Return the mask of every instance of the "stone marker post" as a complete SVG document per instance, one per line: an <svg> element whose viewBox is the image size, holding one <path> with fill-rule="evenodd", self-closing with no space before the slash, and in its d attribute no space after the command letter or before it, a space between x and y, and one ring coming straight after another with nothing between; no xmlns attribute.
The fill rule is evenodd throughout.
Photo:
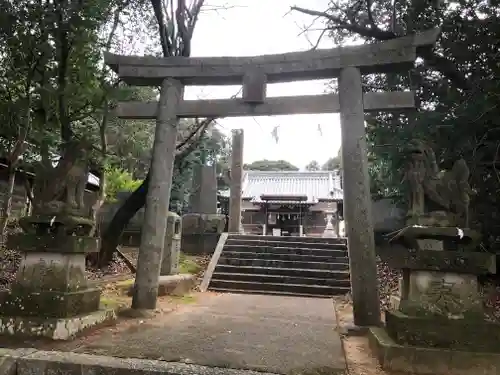
<svg viewBox="0 0 500 375"><path fill-rule="evenodd" d="M354 324L360 326L375 326L380 324L380 311L373 225L372 220L366 140L364 118L363 96L360 70L355 67L347 67L341 70L339 81L339 93L342 141L342 152L344 192L344 214L346 226L345 230L348 241L348 246L353 304Z"/></svg>
<svg viewBox="0 0 500 375"><path fill-rule="evenodd" d="M193 191L191 195L191 212L203 214L217 214L217 189L216 164L210 165L200 165L195 167L193 175Z"/></svg>
<svg viewBox="0 0 500 375"><path fill-rule="evenodd" d="M177 107L181 99L182 87L180 83L173 79L165 79L162 84L160 99L158 107L155 136L150 173L151 173L148 192L146 201L144 217L132 305L133 309L154 309L156 305L160 270L162 259L171 189L178 126Z"/></svg>
<svg viewBox="0 0 500 375"><path fill-rule="evenodd" d="M163 254L160 275L163 276L174 275L179 273L179 268L182 222L180 216L173 212L168 212L167 221Z"/></svg>
<svg viewBox="0 0 500 375"><path fill-rule="evenodd" d="M241 210L242 188L243 160L243 154L244 134L243 129L236 129L232 131L231 171L229 213L229 218L228 233L240 233L241 223Z"/></svg>

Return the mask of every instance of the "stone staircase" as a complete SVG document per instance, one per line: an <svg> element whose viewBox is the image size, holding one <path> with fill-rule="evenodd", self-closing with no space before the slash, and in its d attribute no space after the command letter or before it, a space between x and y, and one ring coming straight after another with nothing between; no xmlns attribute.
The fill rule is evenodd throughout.
<svg viewBox="0 0 500 375"><path fill-rule="evenodd" d="M350 291L349 268L349 262L347 250L347 242L345 238L282 237L229 234L208 286L208 290L221 292L267 294L313 297L328 297L345 294Z"/></svg>

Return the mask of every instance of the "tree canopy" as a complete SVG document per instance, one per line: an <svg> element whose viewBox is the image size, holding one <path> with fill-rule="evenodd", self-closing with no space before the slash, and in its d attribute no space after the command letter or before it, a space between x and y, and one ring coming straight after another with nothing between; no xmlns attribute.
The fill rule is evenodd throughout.
<svg viewBox="0 0 500 375"><path fill-rule="evenodd" d="M385 0L347 0L341 3L331 2L329 9L305 9L294 6L294 10L315 17L323 23L325 31L322 37L329 37L340 44L356 41L371 43L387 40L439 26L442 31L436 46L417 49L418 59L413 69L406 74L369 75L364 77L364 91L370 91L411 89L416 91L418 110L405 113L384 113L367 116L370 169L372 180L372 193L376 196L404 196L405 185L401 184L403 167L405 160L405 147L411 139L418 138L428 141L436 153L437 161L441 169L450 168L453 161L461 156L466 160L471 171L471 184L474 190L471 207L474 218L474 226L482 229L487 243L491 246L500 234L500 219L496 213L500 207L499 191L500 183L498 156L500 141L498 100L500 93L499 35L500 31L500 4L475 0L430 3L423 0L396 2Z"/></svg>
<svg viewBox="0 0 500 375"><path fill-rule="evenodd" d="M305 169L308 171L319 171L321 168L319 164L316 160L314 160L310 162L305 166Z"/></svg>
<svg viewBox="0 0 500 375"><path fill-rule="evenodd" d="M249 164L246 164L242 167L246 170L265 171L297 171L300 169L289 162L284 160L270 160L264 159L262 160L255 161Z"/></svg>

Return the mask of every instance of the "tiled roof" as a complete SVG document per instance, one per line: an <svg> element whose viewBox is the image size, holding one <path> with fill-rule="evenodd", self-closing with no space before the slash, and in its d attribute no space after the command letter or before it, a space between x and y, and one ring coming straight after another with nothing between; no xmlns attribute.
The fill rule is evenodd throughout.
<svg viewBox="0 0 500 375"><path fill-rule="evenodd" d="M308 171L304 172L290 171L244 171L243 178L243 198L251 198L253 202L261 202L261 195L282 196L307 196L307 203L316 203L320 199L328 199L343 200L343 194L340 183L339 171Z"/></svg>

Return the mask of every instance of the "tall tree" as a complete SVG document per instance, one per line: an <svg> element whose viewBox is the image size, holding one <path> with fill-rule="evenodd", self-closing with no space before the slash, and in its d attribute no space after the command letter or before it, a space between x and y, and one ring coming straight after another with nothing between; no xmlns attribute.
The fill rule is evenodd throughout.
<svg viewBox="0 0 500 375"><path fill-rule="evenodd" d="M189 57L191 53L191 42L194 30L201 10L204 4L204 0L195 0L188 5L185 0L151 0L151 4L158 30L162 53L164 57L177 56ZM126 226L140 208L144 206L146 199L149 183L149 171L141 186L133 192L117 211L103 234L99 256L99 265L104 268L111 262L113 254L118 246L120 238ZM177 147L178 153L176 157L176 164L180 161L182 157L187 156L198 144L200 137L214 119L206 119L197 122L189 135L180 142Z"/></svg>
<svg viewBox="0 0 500 375"><path fill-rule="evenodd" d="M319 164L316 160L314 160L310 162L305 166L305 169L308 171L319 171L321 168Z"/></svg>
<svg viewBox="0 0 500 375"><path fill-rule="evenodd" d="M367 116L368 141L371 163L372 187L377 195L390 195L397 192L402 193L401 173L405 158L405 146L413 137L424 138L435 148L437 160L441 168L448 168L456 157L464 157L471 169L471 183L475 191L471 205L476 225L481 228L490 244L500 235L500 220L495 213L500 207L498 193L500 177L499 173L498 152L500 143L498 98L500 94L500 82L494 78L500 76L500 66L498 62L500 26L500 4L475 0L440 3L433 7L425 0L395 1L349 0L321 11L296 7L292 9L324 20L327 35L339 43L349 40L361 40L367 43L388 40L437 26L441 28L441 35L435 47L419 48L417 52L419 58L410 74L395 77L380 75L365 78L365 90L412 89L416 91L416 100L420 105L418 111L409 115L395 114L384 114Z"/></svg>
<svg viewBox="0 0 500 375"><path fill-rule="evenodd" d="M43 158L37 173L43 173L43 169L52 168L52 154L62 150L65 144L81 136L89 120L89 115L102 105L102 88L100 82L104 77L100 72L100 52L110 38L104 31L106 25L111 22L114 14L129 5L129 0L74 2L64 0L55 2L23 0L16 1L2 0L0 4L0 65L2 85L0 85L0 116L2 123L1 136L8 146L7 157L9 176L7 198L3 205L8 217L14 179L14 172L29 143L31 152ZM5 225L6 216L1 226Z"/></svg>

